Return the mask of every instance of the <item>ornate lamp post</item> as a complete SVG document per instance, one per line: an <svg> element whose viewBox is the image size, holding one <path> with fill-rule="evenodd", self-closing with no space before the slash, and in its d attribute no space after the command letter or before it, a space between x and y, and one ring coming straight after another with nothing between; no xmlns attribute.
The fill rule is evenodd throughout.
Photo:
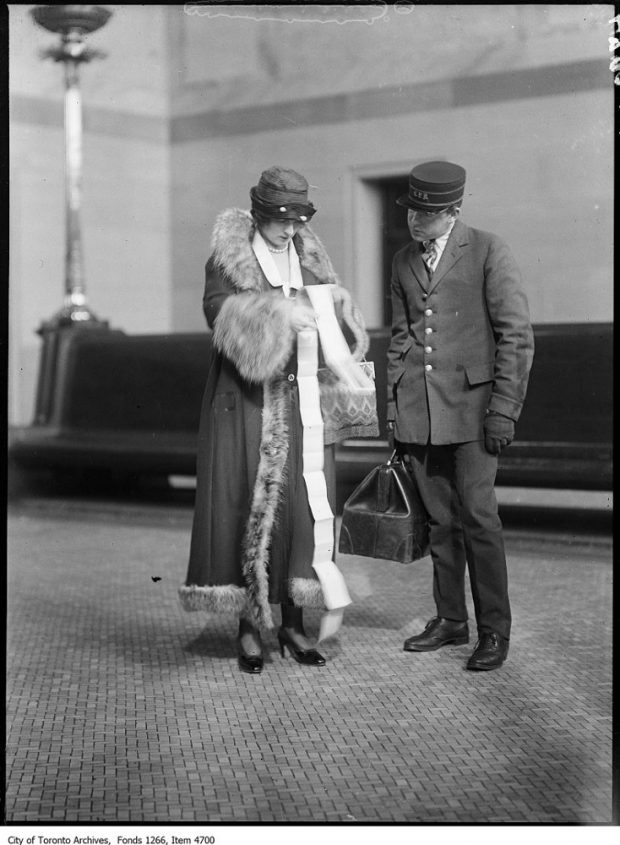
<svg viewBox="0 0 620 845"><path fill-rule="evenodd" d="M41 56L64 64L65 95L64 102L65 150L66 165L65 172L66 209L65 295L63 308L49 321L42 326L41 333L46 330L76 325L106 325L95 317L88 307L86 301L80 218L82 157L82 120L81 97L79 86L79 64L106 55L100 51L89 49L84 42L84 36L102 27L111 16L111 12L103 7L91 5L48 5L36 7L30 11L36 23L48 30L61 35L60 45L42 50Z"/></svg>
<svg viewBox="0 0 620 845"><path fill-rule="evenodd" d="M58 411L58 385L62 383L63 352L75 338L77 328L108 330L108 322L99 320L89 309L86 299L80 216L82 156L82 113L79 83L79 64L104 55L101 51L90 49L84 44L84 36L102 27L111 16L111 12L103 7L91 5L47 5L34 7L31 11L34 21L47 30L61 35L60 45L40 51L43 58L51 58L64 64L65 93L64 97L66 225L65 276L65 293L63 308L50 319L43 322L37 331L43 338L35 408L35 425L54 424Z"/></svg>

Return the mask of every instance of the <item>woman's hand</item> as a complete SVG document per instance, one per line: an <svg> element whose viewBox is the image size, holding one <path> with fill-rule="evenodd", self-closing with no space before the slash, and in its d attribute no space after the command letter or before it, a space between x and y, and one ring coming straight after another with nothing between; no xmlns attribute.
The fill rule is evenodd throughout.
<svg viewBox="0 0 620 845"><path fill-rule="evenodd" d="M316 322L314 312L312 308L305 304L295 301L292 312L291 319L291 324L294 331L298 332L310 329L316 329Z"/></svg>

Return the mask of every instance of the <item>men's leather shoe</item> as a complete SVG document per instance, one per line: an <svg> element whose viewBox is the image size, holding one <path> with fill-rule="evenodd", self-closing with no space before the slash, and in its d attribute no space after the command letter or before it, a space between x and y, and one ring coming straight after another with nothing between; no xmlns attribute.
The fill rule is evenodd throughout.
<svg viewBox="0 0 620 845"><path fill-rule="evenodd" d="M439 617L435 617L427 623L425 630L421 634L410 637L404 642L404 651L417 652L432 651L449 644L460 645L467 643L469 639L468 622L450 620Z"/></svg>
<svg viewBox="0 0 620 845"><path fill-rule="evenodd" d="M471 656L468 661L466 668L472 670L492 670L501 667L506 659L508 653L509 641L505 638L494 632L489 633L482 633Z"/></svg>

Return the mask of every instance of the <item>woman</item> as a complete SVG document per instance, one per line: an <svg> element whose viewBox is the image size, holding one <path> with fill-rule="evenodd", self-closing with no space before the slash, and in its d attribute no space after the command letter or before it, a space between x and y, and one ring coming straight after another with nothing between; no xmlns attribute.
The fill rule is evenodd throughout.
<svg viewBox="0 0 620 845"><path fill-rule="evenodd" d="M302 429L297 378L297 332L316 328L315 316L303 286L339 282L323 246L307 224L315 212L304 176L276 165L262 173L258 185L251 189L252 212L231 208L218 215L212 238L212 253L207 263L203 310L212 332L213 357L204 395L199 433L196 498L188 574L180 595L185 610L232 611L239 615L238 659L240 670L254 674L263 670L263 657L260 630L273 626L270 604L281 604L282 623L277 635L283 657L286 650L302 665L323 666L326 659L312 648L303 627L303 607L324 607L322 590L312 566L314 544L313 523L302 472ZM361 316L343 287L336 288L334 302L354 357L360 360L369 345ZM351 433L335 431L334 421L324 420L326 439L324 467L330 505L335 506L335 478L334 441Z"/></svg>

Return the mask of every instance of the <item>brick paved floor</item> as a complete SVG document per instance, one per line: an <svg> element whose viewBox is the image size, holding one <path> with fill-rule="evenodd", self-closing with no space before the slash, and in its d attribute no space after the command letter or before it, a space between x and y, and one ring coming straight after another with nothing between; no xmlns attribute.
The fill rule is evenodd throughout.
<svg viewBox="0 0 620 845"><path fill-rule="evenodd" d="M237 670L233 619L185 613L178 603L177 588L184 578L189 542L189 511L108 509L98 513L69 506L64 510L12 509L9 518L6 822L169 822L265 822L536 823L611 823L611 558L607 546L559 545L539 537L528 543L507 537L514 627L509 660L501 671L485 673L463 671L473 644L423 655L404 654L401 642L432 617L430 560L407 566L344 556L339 561L355 600L337 637L321 646L329 662L323 669L310 669L280 658L274 633L268 635L266 668L261 676L247 676ZM310 629L316 630L319 613L307 614Z"/></svg>

